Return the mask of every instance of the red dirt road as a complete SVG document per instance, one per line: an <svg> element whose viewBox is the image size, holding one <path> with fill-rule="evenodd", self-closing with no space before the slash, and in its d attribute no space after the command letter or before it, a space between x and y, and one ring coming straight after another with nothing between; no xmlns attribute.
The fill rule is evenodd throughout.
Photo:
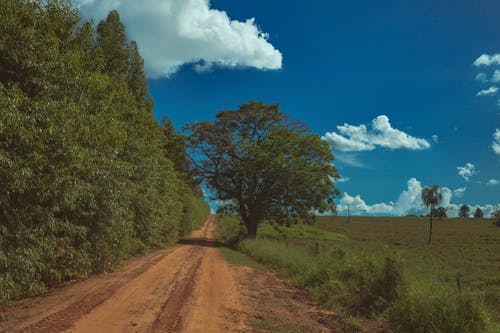
<svg viewBox="0 0 500 333"><path fill-rule="evenodd" d="M271 272L257 271L249 267L229 264L217 248L214 239L214 230L216 226L216 215L211 215L202 229L197 231L178 245L127 261L123 267L110 274L102 274L51 291L44 295L15 302L4 314L8 319L0 322L0 332L87 332L92 333L107 332L202 332L207 333L230 332L356 332L335 313L319 309L307 299L304 293L288 287ZM369 329L371 333L379 329Z"/></svg>
<svg viewBox="0 0 500 333"><path fill-rule="evenodd" d="M215 246L213 235L215 224L215 216L211 215L201 230L195 231L184 244L139 258L133 259L122 268L111 274L103 274L89 280L74 284L33 300L28 299L18 305L18 314L14 313L9 321L0 323L0 331L55 332L191 332L235 332L245 330L244 317L240 300L237 279L227 263Z"/></svg>

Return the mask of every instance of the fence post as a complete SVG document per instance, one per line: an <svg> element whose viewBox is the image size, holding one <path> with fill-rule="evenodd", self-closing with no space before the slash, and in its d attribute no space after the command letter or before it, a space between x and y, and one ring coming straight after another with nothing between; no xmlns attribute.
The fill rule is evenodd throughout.
<svg viewBox="0 0 500 333"><path fill-rule="evenodd" d="M460 273L457 273L456 278L456 282L459 295L463 294L462 293L461 280L460 281L461 276Z"/></svg>

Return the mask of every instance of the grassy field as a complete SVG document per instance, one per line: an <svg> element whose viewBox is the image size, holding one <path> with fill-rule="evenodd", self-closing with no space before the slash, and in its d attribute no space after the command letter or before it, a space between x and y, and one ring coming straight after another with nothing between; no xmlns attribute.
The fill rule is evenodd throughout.
<svg viewBox="0 0 500 333"><path fill-rule="evenodd" d="M428 228L429 228L428 218L416 217L351 217L349 224L346 217L320 217L315 227L345 235L351 240L342 244L351 250L358 252L389 254L393 253L402 261L408 276L418 281L431 279L437 283L456 285L458 276L461 288L468 290L478 290L484 293L486 303L494 310L500 320L500 228L493 225L491 219L451 219L435 220L433 226L433 237L431 245L427 245Z"/></svg>
<svg viewBox="0 0 500 333"><path fill-rule="evenodd" d="M320 217L314 226L295 225L291 227L275 226L268 224L261 225L256 240L242 240L242 228L237 223L237 218L224 217L221 224L224 237L238 243L237 248L267 266L277 270L293 284L309 291L312 296L327 306L349 314L375 316L387 322L399 332L500 332L500 229L492 224L492 220L462 219L446 219L435 221L432 245L427 245L428 222L427 218L411 217L352 217L348 223L345 217Z"/></svg>

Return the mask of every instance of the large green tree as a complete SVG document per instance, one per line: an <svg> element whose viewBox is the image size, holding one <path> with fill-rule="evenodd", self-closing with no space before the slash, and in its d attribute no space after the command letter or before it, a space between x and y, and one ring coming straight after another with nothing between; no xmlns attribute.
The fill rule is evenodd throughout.
<svg viewBox="0 0 500 333"><path fill-rule="evenodd" d="M442 195L438 185L434 185L431 187L427 187L422 188L421 197L424 204L428 207L430 207L430 211L429 215L430 219L429 230L428 244L430 244L432 236L433 218L433 212L434 208L440 203L442 199Z"/></svg>
<svg viewBox="0 0 500 333"><path fill-rule="evenodd" d="M280 222L291 216L307 219L311 219L316 211L326 211L334 196L338 193L333 184L333 180L338 177L336 169L332 164L333 156L326 142L321 140L319 136L310 132L303 124L289 121L286 115L281 112L278 104L267 104L251 101L239 106L239 110L227 110L218 112L216 121L202 121L186 127L192 131L187 143L193 162L193 170L199 179L205 181L206 186L214 193L214 199L221 201L226 208L239 213L246 227L249 236L254 237L261 222L266 219Z"/></svg>

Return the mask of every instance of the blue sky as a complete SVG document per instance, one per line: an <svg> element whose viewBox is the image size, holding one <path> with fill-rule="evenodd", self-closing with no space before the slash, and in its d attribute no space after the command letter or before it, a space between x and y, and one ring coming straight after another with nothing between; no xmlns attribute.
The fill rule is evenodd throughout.
<svg viewBox="0 0 500 333"><path fill-rule="evenodd" d="M280 102L282 111L294 119L303 121L316 133L328 140L337 158L335 162L344 182L336 184L343 193L339 201L341 212L348 203L354 213L400 215L423 212L418 192L422 186L436 184L444 187L444 203L453 213L460 204L479 205L490 212L500 201L500 145L500 112L500 82L499 1L354 1L216 0L170 0L162 2L151 0L136 2L120 0L108 1L81 0L76 2L84 16L99 20L111 9L118 8L130 37L137 40L148 71L150 89L155 101L155 116L158 120L167 113L179 128L184 124L213 118L218 110L232 109L251 99L269 103Z"/></svg>

